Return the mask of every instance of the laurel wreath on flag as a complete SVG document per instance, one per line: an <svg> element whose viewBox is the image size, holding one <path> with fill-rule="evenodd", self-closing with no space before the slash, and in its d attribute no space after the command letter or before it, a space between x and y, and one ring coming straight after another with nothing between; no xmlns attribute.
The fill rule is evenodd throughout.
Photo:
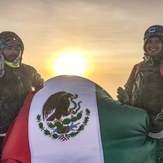
<svg viewBox="0 0 163 163"><path fill-rule="evenodd" d="M81 111L75 116L70 117L72 118L67 118L63 120L57 121L59 120L54 121L53 123L51 122L47 122L47 124L48 128L46 128L43 122L40 114L37 115L37 122L39 127L43 132L44 130L44 134L50 136L48 137L52 137L54 139L59 139L63 141L70 139L72 137L74 137L80 133L84 129L88 122L90 117L90 111L91 110L87 109L85 111L85 116L82 124L80 126L80 122L76 123L75 122L81 119L83 115L83 111Z"/></svg>

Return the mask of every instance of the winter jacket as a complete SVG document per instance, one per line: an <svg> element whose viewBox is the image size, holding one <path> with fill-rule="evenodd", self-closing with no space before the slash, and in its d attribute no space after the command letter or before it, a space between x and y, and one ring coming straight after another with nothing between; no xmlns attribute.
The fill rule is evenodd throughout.
<svg viewBox="0 0 163 163"><path fill-rule="evenodd" d="M160 64L146 60L148 61L144 61L134 66L127 82L125 85L125 89L128 94L130 98L130 104L134 106L143 108L150 114L148 115L154 116L160 112L163 107L163 78L160 73Z"/></svg>
<svg viewBox="0 0 163 163"><path fill-rule="evenodd" d="M13 121L16 117L19 111L22 106L26 96L34 89L36 89L42 85L43 84L43 80L41 77L33 67L25 64L21 64L21 66L17 68L12 68L6 65L5 66L5 73L3 77L0 77L0 134L2 133L6 133L9 127Z"/></svg>

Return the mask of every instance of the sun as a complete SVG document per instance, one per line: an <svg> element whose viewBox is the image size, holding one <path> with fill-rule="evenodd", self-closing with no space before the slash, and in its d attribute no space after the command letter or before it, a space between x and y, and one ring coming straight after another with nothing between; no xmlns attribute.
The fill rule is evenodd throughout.
<svg viewBox="0 0 163 163"><path fill-rule="evenodd" d="M86 61L84 57L84 55L79 52L66 52L62 54L56 59L56 61L54 65L54 69L57 75L73 75L84 76L86 69Z"/></svg>

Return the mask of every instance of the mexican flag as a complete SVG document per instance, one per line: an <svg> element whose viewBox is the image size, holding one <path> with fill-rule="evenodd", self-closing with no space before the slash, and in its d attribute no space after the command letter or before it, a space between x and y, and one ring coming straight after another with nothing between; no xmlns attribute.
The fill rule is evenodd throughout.
<svg viewBox="0 0 163 163"><path fill-rule="evenodd" d="M26 100L16 120L7 134L3 149L2 160L5 163L156 163L156 160L163 154L161 146L159 141L152 140L147 137L149 124L149 119L147 113L142 109L124 105L113 99L111 97L106 91L94 82L82 77L76 76L57 76L45 82L43 88L36 92L29 95Z"/></svg>

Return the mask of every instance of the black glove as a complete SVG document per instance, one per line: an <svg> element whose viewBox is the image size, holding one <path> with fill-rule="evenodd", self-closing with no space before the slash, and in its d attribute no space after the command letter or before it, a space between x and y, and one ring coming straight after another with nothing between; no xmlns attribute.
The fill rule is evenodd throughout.
<svg viewBox="0 0 163 163"><path fill-rule="evenodd" d="M117 94L117 98L120 99L118 100L124 104L129 104L129 97L126 91L121 87L120 86L117 90L118 96Z"/></svg>
<svg viewBox="0 0 163 163"><path fill-rule="evenodd" d="M163 110L162 108L161 112L156 115L151 121L151 126L149 131L148 136L155 139L159 139L163 140Z"/></svg>

